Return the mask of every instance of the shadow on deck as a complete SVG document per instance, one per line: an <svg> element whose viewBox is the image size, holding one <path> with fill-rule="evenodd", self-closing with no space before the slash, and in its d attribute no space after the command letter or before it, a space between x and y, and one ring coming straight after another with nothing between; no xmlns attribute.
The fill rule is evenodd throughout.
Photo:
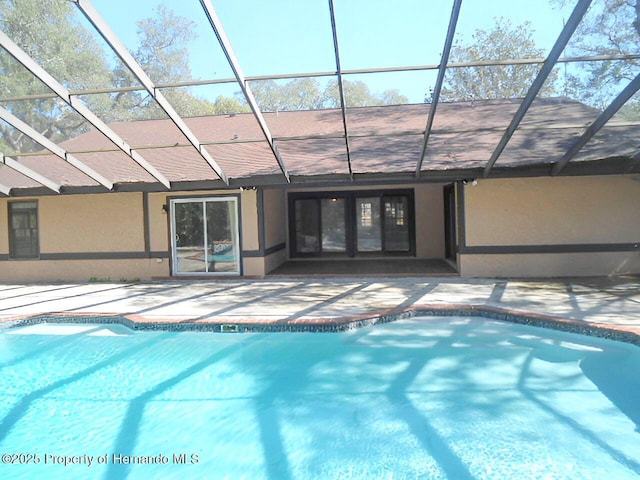
<svg viewBox="0 0 640 480"><path fill-rule="evenodd" d="M452 264L442 259L414 259L388 259L346 260L342 261L330 260L302 260L288 261L269 274L269 276L331 276L335 275L342 276L457 276L458 273Z"/></svg>

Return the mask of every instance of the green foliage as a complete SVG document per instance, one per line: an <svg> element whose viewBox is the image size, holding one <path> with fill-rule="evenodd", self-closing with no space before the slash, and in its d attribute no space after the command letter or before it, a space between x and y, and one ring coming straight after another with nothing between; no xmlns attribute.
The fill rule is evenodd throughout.
<svg viewBox="0 0 640 480"><path fill-rule="evenodd" d="M295 79L283 84L278 83L273 80L258 81L250 82L250 88L261 110L268 111L279 111L304 110L321 108L323 103L323 93L316 79L306 78L304 79Z"/></svg>
<svg viewBox="0 0 640 480"><path fill-rule="evenodd" d="M265 111L284 111L307 110L330 108L341 108L341 102L337 80L331 80L323 89L318 81L312 78L294 79L281 85L273 80L251 82L251 89L261 109ZM407 97L400 94L398 90L387 90L380 95L372 93L366 83L359 81L350 81L344 80L344 88L347 107L355 107L409 103Z"/></svg>
<svg viewBox="0 0 640 480"><path fill-rule="evenodd" d="M248 106L246 103L242 103L235 99L221 96L218 96L214 102L215 108L215 114L247 113L251 112Z"/></svg>
<svg viewBox="0 0 640 480"><path fill-rule="evenodd" d="M138 30L139 46L135 55L136 59L151 78L157 83L169 83L191 79L191 71L189 65L189 52L186 45L198 36L194 31L195 24L184 17L177 16L164 5L160 5L155 11L157 16L137 22Z"/></svg>
<svg viewBox="0 0 640 480"><path fill-rule="evenodd" d="M93 30L84 26L72 2L56 0L0 0L0 28L54 78L71 91L78 92L111 88L139 87L139 83L130 71L111 51ZM0 50L0 90L6 101L0 104L52 141L57 142L79 135L90 127L87 122L37 78L4 50ZM162 5L154 11L153 17L137 21L137 45L131 53L156 85L168 84L190 80L192 76L189 64L189 43L196 38L195 25ZM341 106L336 81L332 81L322 88L316 79L307 78L281 83L272 81L252 82L252 88L262 109L269 111L315 109ZM80 97L96 115L106 122L167 117L145 90L133 89L113 93L89 94ZM184 117L250 112L244 97L229 98L220 96L213 101L198 97L187 87L161 89L163 94L180 114ZM348 106L358 106L407 103L408 99L394 89L378 94L372 93L366 83L345 81L345 91ZM0 126L0 152L7 154L42 150L41 146L3 122Z"/></svg>
<svg viewBox="0 0 640 480"><path fill-rule="evenodd" d="M441 95L443 101L465 101L477 99L520 98L525 96L540 69L539 65L513 65L481 66L448 69ZM472 36L472 42L452 47L450 62L471 62L512 60L526 58L544 58L545 50L536 47L530 21L514 27L508 19L497 18L491 30L478 29ZM542 96L554 95L556 74L554 71L541 91Z"/></svg>
<svg viewBox="0 0 640 480"><path fill-rule="evenodd" d="M568 46L566 54L572 56L624 55L640 53L640 1L618 0L594 0L588 12L574 34ZM569 78L575 97L581 101L597 108L604 109L611 101L640 71L640 60L613 61L583 62L578 64ZM640 99L637 94L625 108L627 118L638 118ZM565 6L567 0L552 0L556 5Z"/></svg>
<svg viewBox="0 0 640 480"><path fill-rule="evenodd" d="M0 5L0 28L50 74L71 91L77 91L116 87L129 87L138 85L132 74L120 61L115 59L98 37L79 23L72 2L56 0L1 0ZM50 94L50 90L30 72L3 50L0 50L0 90L4 98L22 98L0 104L52 141L57 142L82 134L88 127L87 122L57 97L30 99L24 98L30 95ZM188 43L195 38L194 25L188 20L173 13L164 6L159 6L153 18L138 21L138 46L133 55L156 84L170 83L190 79ZM108 94L83 95L82 99L101 119L107 122L136 119L165 118L164 114L146 91L135 90ZM200 98L191 93L189 88L163 89L165 95L182 116L208 115L247 111L247 106L236 100L220 97L214 102ZM42 147L8 125L0 123L0 151L6 154L42 150Z"/></svg>
<svg viewBox="0 0 640 480"><path fill-rule="evenodd" d="M105 55L96 53L101 51L99 44L74 19L71 3L52 0L7 0L0 3L0 28L32 57L39 64L55 78L59 79L69 90L88 89L109 86L111 82L110 72ZM51 139L58 140L82 131L84 127L82 119L58 98L16 101L10 104L11 112ZM0 56L0 90L5 96L20 97L36 94L48 93L49 89L37 79L24 67L3 50ZM0 128L3 143L8 148L3 152L24 150L31 151L41 148L24 137L21 133L3 124Z"/></svg>
<svg viewBox="0 0 640 480"><path fill-rule="evenodd" d="M619 114L623 119L631 121L633 120L635 121L640 120L640 101L636 100L637 101L631 101L624 105L619 112Z"/></svg>

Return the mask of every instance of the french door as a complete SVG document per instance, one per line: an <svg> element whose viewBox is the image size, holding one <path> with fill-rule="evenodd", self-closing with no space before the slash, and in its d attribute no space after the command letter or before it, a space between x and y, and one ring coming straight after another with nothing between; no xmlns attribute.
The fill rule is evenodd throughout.
<svg viewBox="0 0 640 480"><path fill-rule="evenodd" d="M172 269L174 275L192 275L196 274L227 275L240 275L240 257L237 197L208 197L206 198L194 198L174 199L170 200L172 249Z"/></svg>
<svg viewBox="0 0 640 480"><path fill-rule="evenodd" d="M296 257L313 256L372 256L389 254L410 255L415 252L413 200L413 192L405 191L382 191L374 192L294 193L289 196L291 255Z"/></svg>

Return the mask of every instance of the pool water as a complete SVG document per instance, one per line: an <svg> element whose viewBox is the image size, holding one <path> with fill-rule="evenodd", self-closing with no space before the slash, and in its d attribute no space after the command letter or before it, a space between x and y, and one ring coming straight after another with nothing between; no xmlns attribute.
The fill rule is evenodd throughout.
<svg viewBox="0 0 640 480"><path fill-rule="evenodd" d="M236 334L133 332L119 325L36 325L0 331L0 479L147 478L178 479L417 479L628 479L640 477L640 347L628 344L483 319L422 317L341 333L300 333Z"/></svg>

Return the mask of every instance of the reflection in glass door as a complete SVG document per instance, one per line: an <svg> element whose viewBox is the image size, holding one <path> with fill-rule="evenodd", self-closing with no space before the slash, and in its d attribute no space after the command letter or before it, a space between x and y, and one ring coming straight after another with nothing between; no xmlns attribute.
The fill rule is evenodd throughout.
<svg viewBox="0 0 640 480"><path fill-rule="evenodd" d="M408 198L405 196L387 196L383 198L384 206L384 247L385 251L406 252L410 250L410 237L408 215Z"/></svg>
<svg viewBox="0 0 640 480"><path fill-rule="evenodd" d="M380 197L360 197L356 199L357 241L357 251L362 252L378 252L382 250L382 242L380 218Z"/></svg>
<svg viewBox="0 0 640 480"><path fill-rule="evenodd" d="M303 255L327 253L345 253L346 247L345 199L337 197L327 198L296 199L294 203L295 215L295 253Z"/></svg>
<svg viewBox="0 0 640 480"><path fill-rule="evenodd" d="M291 253L291 257L352 257L357 256L368 257L400 255L401 256L415 255L415 226L413 200L413 192L409 190L385 190L377 191L296 192L289 195L289 216Z"/></svg>
<svg viewBox="0 0 640 480"><path fill-rule="evenodd" d="M186 274L240 274L238 221L237 220L237 197L213 197L204 199L171 199L171 212L173 273L177 275Z"/></svg>
<svg viewBox="0 0 640 480"><path fill-rule="evenodd" d="M345 198L325 198L320 200L321 208L322 244L322 252L346 252L346 246L345 211Z"/></svg>

